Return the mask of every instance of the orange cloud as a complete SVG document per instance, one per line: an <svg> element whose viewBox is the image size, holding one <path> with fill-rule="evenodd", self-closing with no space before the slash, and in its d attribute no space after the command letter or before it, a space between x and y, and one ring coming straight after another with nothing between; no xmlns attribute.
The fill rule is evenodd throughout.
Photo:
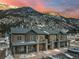
<svg viewBox="0 0 79 59"><path fill-rule="evenodd" d="M28 8L28 6L33 8L38 11L44 13L54 13L59 14L63 16L77 18L79 18L79 9L75 9L75 10L72 9L66 10L62 12L58 11L60 10L55 9L56 7L53 8L53 5L51 8L47 7L44 5L46 3L44 1L46 0L0 0L0 3L4 3L8 5L11 5L20 7L27 6ZM52 0L52 2L53 2L53 1Z"/></svg>
<svg viewBox="0 0 79 59"><path fill-rule="evenodd" d="M21 0L0 0L0 2L10 5L22 7L20 6L29 6L31 4L26 1L27 2L25 2Z"/></svg>
<svg viewBox="0 0 79 59"><path fill-rule="evenodd" d="M43 6L42 0L26 0L28 1L24 0L0 0L0 2L5 3L9 5L11 5L21 7L26 6L30 6L37 10L42 12L45 11L44 4Z"/></svg>
<svg viewBox="0 0 79 59"><path fill-rule="evenodd" d="M43 13L51 11L52 10L50 10L46 8L45 8L43 0L26 0L28 1L24 0L0 0L0 2L5 3L9 5L18 6L18 7L29 6L33 8L38 11Z"/></svg>
<svg viewBox="0 0 79 59"><path fill-rule="evenodd" d="M79 9L73 9L75 10L71 9L73 10L69 9L68 10L61 12L61 16L62 15L69 18L79 18Z"/></svg>

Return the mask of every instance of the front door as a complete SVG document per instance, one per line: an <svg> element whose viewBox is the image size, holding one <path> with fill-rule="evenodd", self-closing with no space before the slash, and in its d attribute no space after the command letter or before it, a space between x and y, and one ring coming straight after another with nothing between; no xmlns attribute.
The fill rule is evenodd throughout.
<svg viewBox="0 0 79 59"><path fill-rule="evenodd" d="M36 48L37 50L36 45L29 45L28 48L28 53L35 52L36 52Z"/></svg>
<svg viewBox="0 0 79 59"><path fill-rule="evenodd" d="M54 42L54 48L58 48L58 42Z"/></svg>

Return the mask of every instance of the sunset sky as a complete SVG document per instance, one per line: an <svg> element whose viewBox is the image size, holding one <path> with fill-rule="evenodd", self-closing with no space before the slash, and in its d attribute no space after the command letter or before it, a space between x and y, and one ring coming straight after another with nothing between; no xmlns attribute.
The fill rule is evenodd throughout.
<svg viewBox="0 0 79 59"><path fill-rule="evenodd" d="M28 8L28 6L33 8L38 11L42 12L46 12L51 13L52 12L56 12L60 14L68 17L79 18L79 0L0 0L0 3L4 3L8 5L16 6L21 7L27 6Z"/></svg>

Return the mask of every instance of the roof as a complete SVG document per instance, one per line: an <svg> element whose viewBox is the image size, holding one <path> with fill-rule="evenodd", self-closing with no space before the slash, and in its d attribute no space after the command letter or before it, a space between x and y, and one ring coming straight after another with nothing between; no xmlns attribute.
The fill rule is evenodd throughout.
<svg viewBox="0 0 79 59"><path fill-rule="evenodd" d="M48 28L40 28L42 29L37 28L33 28L34 31L38 34L44 34L48 35L53 34L59 34L61 32L59 30Z"/></svg>
<svg viewBox="0 0 79 59"><path fill-rule="evenodd" d="M11 28L11 33L18 34L28 34L26 33L30 34L28 33L33 34L42 34L46 35L55 34L67 34L61 30L63 29L55 29L43 27L41 28L34 27L30 28L32 27L27 28L26 26L26 28L18 27L15 27Z"/></svg>
<svg viewBox="0 0 79 59"><path fill-rule="evenodd" d="M11 29L11 33L26 33L31 30L29 29L31 28L26 28L18 27L14 27L12 28Z"/></svg>

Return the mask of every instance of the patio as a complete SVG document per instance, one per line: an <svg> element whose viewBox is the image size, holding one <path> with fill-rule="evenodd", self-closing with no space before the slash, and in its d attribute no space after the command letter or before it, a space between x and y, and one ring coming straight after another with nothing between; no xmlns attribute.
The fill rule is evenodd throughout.
<svg viewBox="0 0 79 59"><path fill-rule="evenodd" d="M56 55L61 53L61 51L57 49L53 49L55 50L42 51L38 52L40 53L33 52L35 53L25 54L16 54L14 57L14 59L41 59L42 57L46 57L52 55Z"/></svg>

